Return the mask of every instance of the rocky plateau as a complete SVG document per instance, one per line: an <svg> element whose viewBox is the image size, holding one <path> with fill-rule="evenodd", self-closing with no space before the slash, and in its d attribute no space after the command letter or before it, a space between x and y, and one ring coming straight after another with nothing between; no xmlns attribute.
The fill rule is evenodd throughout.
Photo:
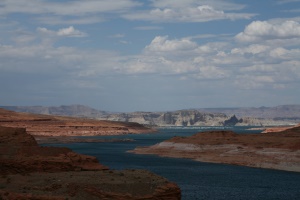
<svg viewBox="0 0 300 200"><path fill-rule="evenodd" d="M118 122L110 121L71 117L46 115L25 113L16 112L3 109L0 108L0 126L20 128L25 128L28 133L35 136L85 136L108 135L133 134L138 134L148 132L153 132L154 130L146 127L137 123L131 122Z"/></svg>
<svg viewBox="0 0 300 200"><path fill-rule="evenodd" d="M154 154L165 157L186 158L192 159L198 161L205 162L220 163L238 165L260 168L265 168L282 170L300 172L300 124L292 128L278 129L272 129L260 134L237 134L231 131L215 131L201 132L189 137L175 137L168 140L149 147L139 147L129 152L139 154Z"/></svg>

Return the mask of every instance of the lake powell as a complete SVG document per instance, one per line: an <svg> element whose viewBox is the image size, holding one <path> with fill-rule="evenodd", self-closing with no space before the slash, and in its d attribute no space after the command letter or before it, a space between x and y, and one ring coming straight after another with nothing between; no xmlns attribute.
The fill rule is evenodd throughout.
<svg viewBox="0 0 300 200"><path fill-rule="evenodd" d="M221 129L232 130L240 134L255 133L260 132L256 130L248 130L249 127L195 127L191 128L179 127L170 127L161 129L156 133L137 135L107 136L95 137L109 139L113 138L122 139L133 139L134 141L125 142L91 143L55 144L53 146L63 146L68 147L79 153L91 155L97 157L101 163L113 169L146 169L165 177L178 184L182 191L182 199L190 200L195 199L291 199L300 199L300 173L290 172L275 170L252 168L240 166L206 163L186 159L166 158L153 155L137 155L126 152L138 146L147 146L152 145L175 136L188 136L201 131Z"/></svg>

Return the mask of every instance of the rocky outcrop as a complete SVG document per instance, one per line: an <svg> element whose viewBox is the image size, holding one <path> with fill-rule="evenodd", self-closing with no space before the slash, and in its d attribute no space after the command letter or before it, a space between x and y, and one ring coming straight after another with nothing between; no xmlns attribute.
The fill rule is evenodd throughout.
<svg viewBox="0 0 300 200"><path fill-rule="evenodd" d="M132 122L136 122L147 125L160 126L222 126L224 122L228 117L223 114L219 114L205 113L194 110L180 110L182 111L166 112L157 112L153 113L149 112L139 112L123 114L112 114L107 116L104 120L115 121Z"/></svg>
<svg viewBox="0 0 300 200"><path fill-rule="evenodd" d="M25 113L21 113L0 109L0 124L1 126L21 128L26 128L27 132L32 135L39 136L84 136L107 135L134 134L149 132L153 132L154 130L143 126L137 123L131 122L121 122L105 121L80 118L65 117L59 116L41 115Z"/></svg>
<svg viewBox="0 0 300 200"><path fill-rule="evenodd" d="M243 121L243 119L238 119L234 114L233 116L229 118L229 119L224 121L224 126L234 126L239 123L242 123Z"/></svg>
<svg viewBox="0 0 300 200"><path fill-rule="evenodd" d="M149 147L139 147L130 152L141 154L156 154L162 156L181 158L188 158L204 162L222 163L247 166L252 167L276 169L300 172L300 126L281 132L258 134L237 134L231 131L219 131L201 132L189 137L176 137Z"/></svg>
<svg viewBox="0 0 300 200"><path fill-rule="evenodd" d="M67 171L90 170L99 170L108 169L106 166L100 165L98 161L95 157L78 154L73 152L69 149L65 148L51 147L40 147L35 140L31 135L27 134L24 128L15 128L1 127L0 125L0 168L1 174L21 173L24 174L32 172L50 172Z"/></svg>
<svg viewBox="0 0 300 200"><path fill-rule="evenodd" d="M68 148L48 147L39 147L31 135L27 134L24 128L12 128L0 126L0 199L18 200L21 199L27 200L38 199L50 200L65 199L115 199L119 200L130 199L140 200L151 199L172 199L176 200L181 198L181 192L178 186L164 178L144 170L121 170L123 171L110 170L105 166L101 165L95 157L75 153Z"/></svg>
<svg viewBox="0 0 300 200"><path fill-rule="evenodd" d="M300 120L300 105L279 105L281 106L269 107L264 107L266 106L258 107L253 107L231 108L203 108L198 110L203 112L218 113L223 113L230 116L235 115L239 118L243 118L247 117L261 119L266 119L278 121L282 121L299 122Z"/></svg>
<svg viewBox="0 0 300 200"><path fill-rule="evenodd" d="M180 110L182 111L166 112L154 112L156 113L146 112L125 113L119 114L109 114L104 118L101 119L112 121L133 122L137 122L141 124L152 126L214 126L269 126L290 125L294 125L294 122L273 120L271 119L261 119L249 117L245 117L239 118L235 116L237 115L230 116L220 113L210 113L201 111L193 110Z"/></svg>

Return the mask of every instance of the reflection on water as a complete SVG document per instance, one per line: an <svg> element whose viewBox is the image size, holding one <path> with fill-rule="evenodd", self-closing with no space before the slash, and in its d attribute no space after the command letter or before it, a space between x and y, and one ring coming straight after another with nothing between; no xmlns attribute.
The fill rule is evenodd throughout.
<svg viewBox="0 0 300 200"><path fill-rule="evenodd" d="M207 130L211 128L203 127L192 128L194 129L167 127L169 128L160 129L158 133L138 135L105 136L97 138L127 138L134 139L135 142L97 143L57 144L54 146L66 146L80 153L96 156L102 164L106 165L113 169L127 169L131 168L146 169L165 177L179 185L182 191L182 199L186 200L201 199L289 199L300 199L300 173L287 172L274 170L260 169L228 165L197 162L186 159L164 158L152 155L137 155L125 152L129 150L133 149L137 146L148 146L162 141L174 136L188 136L200 131ZM245 130L250 127L235 127L233 130L239 133L257 133L260 131L250 130ZM212 129L233 129L228 127L215 127Z"/></svg>

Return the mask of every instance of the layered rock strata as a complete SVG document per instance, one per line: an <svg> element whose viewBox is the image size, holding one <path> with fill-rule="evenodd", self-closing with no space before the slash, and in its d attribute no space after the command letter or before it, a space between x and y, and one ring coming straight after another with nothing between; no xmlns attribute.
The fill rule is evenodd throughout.
<svg viewBox="0 0 300 200"><path fill-rule="evenodd" d="M139 147L130 152L140 154L156 154L161 156L181 158L188 158L204 162L221 163L238 165L261 168L266 168L300 172L300 127L296 127L282 132L258 134L239 134L229 131L219 131L201 132L189 137L176 137L149 147Z"/></svg>
<svg viewBox="0 0 300 200"><path fill-rule="evenodd" d="M57 116L41 115L24 113L19 113L2 109L0 109L0 124L1 126L21 128L26 128L27 132L32 135L45 136L85 136L108 135L135 134L149 132L153 132L153 129L147 128L141 125L136 123L124 122L118 122L104 121L88 119L67 117Z"/></svg>
<svg viewBox="0 0 300 200"><path fill-rule="evenodd" d="M28 200L39 199L43 200L78 199L115 199L119 200L132 199L158 199L175 200L181 198L181 192L178 186L164 178L144 170L121 170L123 171L109 170L107 166L100 165L96 157L78 154L67 148L49 147L39 147L33 137L26 133L25 129L21 128L0 127L0 199L7 200Z"/></svg>

